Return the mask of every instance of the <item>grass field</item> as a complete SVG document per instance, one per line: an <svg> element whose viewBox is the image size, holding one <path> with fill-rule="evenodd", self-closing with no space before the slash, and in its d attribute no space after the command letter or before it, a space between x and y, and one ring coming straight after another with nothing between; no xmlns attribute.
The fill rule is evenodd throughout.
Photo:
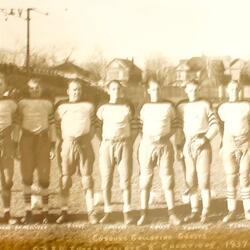
<svg viewBox="0 0 250 250"><path fill-rule="evenodd" d="M84 198L82 192L79 175L74 176L73 185L71 192L70 203L70 212L72 222L64 225L44 225L16 226L0 225L0 249L51 249L55 250L78 249L100 249L104 248L113 249L250 249L250 241L248 243L250 223L243 220L242 207L239 201L239 207L238 222L222 225L221 220L226 213L225 190L225 176L219 154L219 145L220 139L218 135L212 143L213 153L213 161L211 169L211 185L213 197L211 219L211 223L202 226L198 223L183 225L173 228L168 225L167 212L158 174L158 168L155 169L155 176L152 190L154 198L150 206L151 210L149 215L151 224L141 227L133 226L125 227L122 223L122 212L121 193L118 183L119 178L117 171L115 172L113 189L114 219L113 223L108 225L98 225L90 226L87 222ZM55 159L52 165L50 190L51 196L50 200L51 214L51 221L55 219L60 210L60 203L58 195L59 189L59 172ZM12 211L14 216L19 217L24 214L24 204L22 196L22 188L20 176L19 166L18 161L15 166L15 181L13 189ZM181 199L181 195L184 190L184 182L182 169L179 163L175 162L175 173L177 213L183 218L189 211L189 206L182 203ZM139 169L136 154L139 139L135 142L134 155L134 159L132 183L132 196L133 215L136 220L139 215L139 188L138 183ZM100 192L100 177L98 169L98 160L97 158L94 166L95 192ZM98 204L96 208L100 217L102 213L103 206ZM97 155L97 151L98 145L95 139L93 143Z"/></svg>

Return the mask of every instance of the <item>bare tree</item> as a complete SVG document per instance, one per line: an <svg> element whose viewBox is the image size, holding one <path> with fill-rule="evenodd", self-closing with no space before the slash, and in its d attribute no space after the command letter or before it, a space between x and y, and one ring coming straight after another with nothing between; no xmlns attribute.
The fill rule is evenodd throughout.
<svg viewBox="0 0 250 250"><path fill-rule="evenodd" d="M85 61L82 65L83 68L91 72L92 77L94 81L98 82L99 81L105 77L105 73L106 67L108 63L108 59L104 56L103 51L100 49L95 49Z"/></svg>
<svg viewBox="0 0 250 250"><path fill-rule="evenodd" d="M144 82L150 77L155 77L161 84L166 85L172 85L170 84L174 81L175 75L175 71L173 70L173 66L171 60L168 58L161 55L156 54L151 56L147 58L145 62L144 69L143 78Z"/></svg>

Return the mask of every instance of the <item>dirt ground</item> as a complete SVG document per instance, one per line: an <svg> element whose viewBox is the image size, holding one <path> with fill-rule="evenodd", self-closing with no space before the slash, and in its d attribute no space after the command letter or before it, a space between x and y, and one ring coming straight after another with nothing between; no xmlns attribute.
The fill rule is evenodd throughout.
<svg viewBox="0 0 250 250"><path fill-rule="evenodd" d="M152 202L150 206L150 225L139 227L134 225L126 227L122 224L122 213L121 192L119 188L117 171L115 172L113 189L114 219L113 223L106 225L96 225L92 226L87 223L85 204L80 182L79 176L75 175L73 181L73 186L71 191L70 206L71 222L64 225L55 225L54 223L47 225L34 224L27 226L18 225L12 226L0 224L0 249L24 249L45 250L50 249L54 250L97 249L250 249L250 222L243 221L243 212L241 203L239 200L238 213L238 221L227 225L222 225L221 220L226 213L225 190L225 177L219 154L219 145L220 139L218 135L212 143L213 151L213 161L211 169L211 186L213 199L212 203L211 220L207 225L201 225L198 223L182 225L174 228L168 224L167 212L161 187L157 167L155 170L155 176L152 190L153 194ZM60 201L58 196L59 188L59 172L55 159L51 167L50 203L51 221L54 222L60 210ZM24 213L24 204L22 196L22 188L20 176L19 163L16 161L12 206L12 214L19 219ZM182 169L180 163L174 162L175 173L177 214L182 218L190 211L188 205L182 203L181 195L184 190L184 182ZM136 220L139 215L139 192L138 179L139 171L137 159L137 153L138 139L135 144L134 153L134 161L132 183L132 198L133 216ZM97 158L94 166L95 192L100 192L100 178L98 168L98 160ZM102 204L98 204L96 208L99 218L102 214ZM95 138L93 144L97 153L98 144Z"/></svg>

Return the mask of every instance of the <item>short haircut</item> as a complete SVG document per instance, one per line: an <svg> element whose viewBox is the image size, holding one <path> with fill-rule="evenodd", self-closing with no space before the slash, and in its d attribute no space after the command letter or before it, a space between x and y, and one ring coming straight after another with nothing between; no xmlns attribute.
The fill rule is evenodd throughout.
<svg viewBox="0 0 250 250"><path fill-rule="evenodd" d="M155 77L152 77L151 75L151 77L147 79L146 84L147 89L148 89L153 81L155 83L159 86L163 86L159 83L161 82Z"/></svg>
<svg viewBox="0 0 250 250"><path fill-rule="evenodd" d="M188 80L187 80L185 85L191 84L195 85L199 87L200 86L200 82L195 78L193 78Z"/></svg>
<svg viewBox="0 0 250 250"><path fill-rule="evenodd" d="M107 88L110 88L108 87L112 84L110 83L115 83L122 87L125 87L123 83L119 80L115 79L108 81L106 85Z"/></svg>
<svg viewBox="0 0 250 250"><path fill-rule="evenodd" d="M68 81L67 84L67 88L69 88L72 83L76 83L77 84L82 88L82 82L80 80L76 79L72 79Z"/></svg>
<svg viewBox="0 0 250 250"><path fill-rule="evenodd" d="M241 83L237 80L230 80L227 84L228 87L229 85L233 84L237 85L238 88L241 88L242 87Z"/></svg>
<svg viewBox="0 0 250 250"><path fill-rule="evenodd" d="M33 77L31 78L27 81L27 85L28 87L30 82L34 82L40 85L42 84L42 79L37 77Z"/></svg>

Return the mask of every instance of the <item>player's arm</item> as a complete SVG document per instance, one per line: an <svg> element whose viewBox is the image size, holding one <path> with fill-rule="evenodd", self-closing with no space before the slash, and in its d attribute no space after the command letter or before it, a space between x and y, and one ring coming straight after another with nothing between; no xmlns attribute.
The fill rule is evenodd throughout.
<svg viewBox="0 0 250 250"><path fill-rule="evenodd" d="M208 119L208 129L206 134L205 135L205 139L209 140L210 141L216 136L219 131L219 125L218 120L215 113L212 109L212 105L209 105L208 108L208 113L207 111Z"/></svg>
<svg viewBox="0 0 250 250"><path fill-rule="evenodd" d="M185 141L185 136L183 130L183 115L180 106L177 106L176 111L176 119L175 123L176 129L175 136L175 140L176 156L178 160L184 159L183 158L183 149Z"/></svg>
<svg viewBox="0 0 250 250"><path fill-rule="evenodd" d="M129 104L131 116L130 123L131 133L130 138L132 145L133 145L141 129L141 121L139 116L139 112L137 111L140 109L133 106L135 105Z"/></svg>
<svg viewBox="0 0 250 250"><path fill-rule="evenodd" d="M48 107L48 130L50 141L50 159L53 159L55 157L55 153L56 137L56 131L55 118L54 109L52 103L50 103Z"/></svg>
<svg viewBox="0 0 250 250"><path fill-rule="evenodd" d="M61 121L60 112L59 110L60 106L58 106L55 110L54 114L55 124L56 135L57 139L61 141L62 140L61 125Z"/></svg>
<svg viewBox="0 0 250 250"><path fill-rule="evenodd" d="M176 134L178 126L178 121L176 109L173 104L172 106L171 104L170 113L170 118L171 124L169 125L171 125L170 129L169 138L173 136L175 134Z"/></svg>
<svg viewBox="0 0 250 250"><path fill-rule="evenodd" d="M90 138L93 139L94 135L95 137L97 127L96 126L96 121L97 119L95 109L93 109L93 111L91 113L90 117L91 121L90 132Z"/></svg>
<svg viewBox="0 0 250 250"><path fill-rule="evenodd" d="M103 112L104 106L100 106L97 110L95 118L95 133L99 141L103 140L102 139L102 132L103 118L103 114L102 116Z"/></svg>
<svg viewBox="0 0 250 250"><path fill-rule="evenodd" d="M12 137L13 143L14 141L15 158L20 159L19 144L22 132L21 127L22 121L22 117L21 108L19 104L13 113L12 116L13 124Z"/></svg>

